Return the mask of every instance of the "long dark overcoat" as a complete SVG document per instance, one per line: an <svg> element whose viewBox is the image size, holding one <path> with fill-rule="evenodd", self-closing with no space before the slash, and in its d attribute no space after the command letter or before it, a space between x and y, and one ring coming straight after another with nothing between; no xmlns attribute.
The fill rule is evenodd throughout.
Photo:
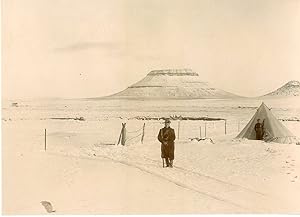
<svg viewBox="0 0 300 217"><path fill-rule="evenodd" d="M256 133L256 140L262 140L263 138L263 124L259 123L256 123L254 128Z"/></svg>
<svg viewBox="0 0 300 217"><path fill-rule="evenodd" d="M165 127L159 130L158 139L161 143L161 157L164 158L169 158L169 160L174 160L174 152L175 148L174 146L175 134L174 129L170 128L171 127L167 128Z"/></svg>

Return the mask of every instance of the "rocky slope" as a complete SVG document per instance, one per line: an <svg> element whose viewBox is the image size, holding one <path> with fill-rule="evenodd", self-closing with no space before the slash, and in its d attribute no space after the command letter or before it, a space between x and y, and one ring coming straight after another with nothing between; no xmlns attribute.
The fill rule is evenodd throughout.
<svg viewBox="0 0 300 217"><path fill-rule="evenodd" d="M274 91L263 96L264 97L289 97L300 96L300 82L295 80L291 81L290 81L281 87Z"/></svg>
<svg viewBox="0 0 300 217"><path fill-rule="evenodd" d="M186 99L215 99L234 98L239 96L222 90L214 87L208 83L202 81L198 73L194 72L190 69L168 69L166 70L156 70L152 71L143 79L124 90L109 97L116 98L172 98L179 99L177 98Z"/></svg>

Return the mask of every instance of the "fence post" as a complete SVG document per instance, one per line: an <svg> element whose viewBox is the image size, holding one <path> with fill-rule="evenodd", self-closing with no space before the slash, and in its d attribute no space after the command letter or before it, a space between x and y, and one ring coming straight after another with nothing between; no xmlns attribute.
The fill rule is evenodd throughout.
<svg viewBox="0 0 300 217"><path fill-rule="evenodd" d="M178 134L178 140L180 137L179 138L180 134L180 119L178 122L178 131L177 136Z"/></svg>
<svg viewBox="0 0 300 217"><path fill-rule="evenodd" d="M240 120L238 120L238 133L240 130Z"/></svg>
<svg viewBox="0 0 300 217"><path fill-rule="evenodd" d="M126 123L121 124L123 125L122 130L122 134L121 143L124 147L125 146L126 138Z"/></svg>
<svg viewBox="0 0 300 217"><path fill-rule="evenodd" d="M122 122L122 126L119 137L117 144L118 146L120 144L121 140L123 127L123 123Z"/></svg>
<svg viewBox="0 0 300 217"><path fill-rule="evenodd" d="M202 138L202 136L201 133L202 135L201 130L201 126L199 127L200 133L200 138Z"/></svg>
<svg viewBox="0 0 300 217"><path fill-rule="evenodd" d="M206 137L207 128L206 125L206 121L205 123L205 139Z"/></svg>
<svg viewBox="0 0 300 217"><path fill-rule="evenodd" d="M44 137L45 141L44 148L46 152L46 144L47 146L46 139L46 128L44 131L44 135L45 139Z"/></svg>
<svg viewBox="0 0 300 217"><path fill-rule="evenodd" d="M143 129L142 133L141 142L143 144L144 137L145 131L145 122L143 125Z"/></svg>
<svg viewBox="0 0 300 217"><path fill-rule="evenodd" d="M225 118L225 136L227 133L227 120Z"/></svg>
<svg viewBox="0 0 300 217"><path fill-rule="evenodd" d="M126 140L126 123L122 123L122 127L118 141L117 145L119 145L121 143L124 147Z"/></svg>

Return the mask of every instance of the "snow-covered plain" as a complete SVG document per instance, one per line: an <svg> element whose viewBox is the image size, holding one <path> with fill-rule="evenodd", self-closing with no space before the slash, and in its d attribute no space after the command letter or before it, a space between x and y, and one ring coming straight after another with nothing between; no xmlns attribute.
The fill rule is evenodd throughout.
<svg viewBox="0 0 300 217"><path fill-rule="evenodd" d="M126 100L71 100L54 99L50 100L4 101L2 109L3 195L3 214L44 214L45 210L39 202L45 200L51 202L57 214L153 214L196 213L300 213L300 145L289 145L242 140L233 140L239 131L245 126L255 112L261 101L257 99L221 100L183 100L161 101ZM177 134L174 168L162 168L162 162L160 158L160 145L156 138L159 128L163 127L162 120L137 120L133 117L167 117L173 115L179 115L191 117L211 117L227 119L226 136L224 121L205 122L201 121L181 121L178 136L178 121L173 121L171 125ZM266 99L265 103L269 106L276 117L280 119L300 119L300 98L290 99ZM128 141L126 146L116 145L122 125L126 121ZM300 137L300 121L284 121L284 123L296 136ZM198 142L190 139L197 137L204 136L205 124L207 128L206 134L214 143L207 140ZM83 116L86 121L50 119L53 118L74 118ZM142 145L139 134L145 122L145 137ZM47 152L44 151L44 128L47 128ZM10 106L14 102L18 102L18 107Z"/></svg>

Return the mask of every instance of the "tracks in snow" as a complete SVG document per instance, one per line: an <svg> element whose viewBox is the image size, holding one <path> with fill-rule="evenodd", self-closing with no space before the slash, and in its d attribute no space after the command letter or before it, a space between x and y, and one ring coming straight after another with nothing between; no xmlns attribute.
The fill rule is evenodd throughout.
<svg viewBox="0 0 300 217"><path fill-rule="evenodd" d="M241 205L231 201L224 199L218 197L210 193L201 191L195 188L177 180L175 180L169 177L164 176L164 175L157 172L152 171L142 166L138 166L137 164L132 163L122 160L117 160L107 156L103 155L97 155L97 157L100 157L108 159L116 163L120 163L128 166L136 168L142 171L150 174L168 181L176 185L189 190L196 192L200 194L215 200L220 201L243 210L246 210L251 211L247 208L242 206Z"/></svg>
<svg viewBox="0 0 300 217"><path fill-rule="evenodd" d="M242 186L233 184L201 173L178 166L171 168L162 168L160 161L152 159L146 156L133 156L126 152L126 156L121 153L97 153L98 150L93 149L93 153L84 153L89 156L74 156L74 157L91 160L97 160L97 158L107 159L116 163L120 163L137 169L165 180L178 186L197 193L201 195L220 202L232 207L234 207L240 212L244 212L248 213L252 212L261 213L272 212L281 210L279 201L260 192L255 191ZM69 155L63 155L66 157L72 157Z"/></svg>
<svg viewBox="0 0 300 217"><path fill-rule="evenodd" d="M235 207L244 212L257 212L261 213L268 212L274 212L274 208L279 211L281 210L281 205L279 201L260 192L255 191L242 186L233 184L204 174L186 169L176 165L174 168L162 168L161 163L157 160L152 159L145 156L133 156L127 153L125 157L117 153L103 154L97 153L97 157L109 159L117 163L121 163L138 169L144 172L146 172L168 181L179 186L198 193L205 196L222 202Z"/></svg>
<svg viewBox="0 0 300 217"><path fill-rule="evenodd" d="M186 172L194 174L197 176L206 178L211 179L215 181L223 184L226 185L235 187L240 188L244 190L259 194L259 195L266 196L267 196L266 194L256 191L253 190L246 187L235 184L221 180L217 178L211 176L198 172L192 170L186 169L182 167L174 165L174 168L185 171ZM144 156L144 158L153 162L158 163L159 163L159 161L148 158Z"/></svg>

